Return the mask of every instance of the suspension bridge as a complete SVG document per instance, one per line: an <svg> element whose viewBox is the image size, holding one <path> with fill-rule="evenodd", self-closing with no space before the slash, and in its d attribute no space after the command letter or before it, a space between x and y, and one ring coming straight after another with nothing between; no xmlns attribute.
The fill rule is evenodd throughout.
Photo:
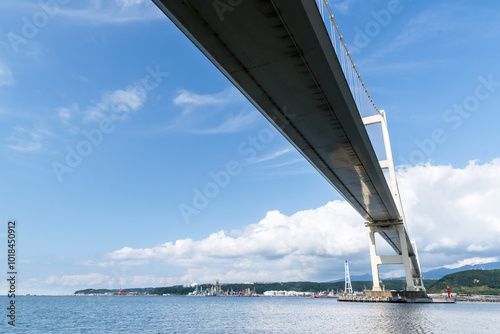
<svg viewBox="0 0 500 334"><path fill-rule="evenodd" d="M152 0L174 23L289 141L339 192L365 220L369 235L373 282L373 291L381 291L378 267L385 264L402 264L405 270L407 291L425 293L416 247L410 240L397 185L385 113L378 109L361 78L341 35L327 1L303 0L259 0L253 1L231 0L222 1L192 0ZM385 154L383 159L378 159L366 128L375 125L381 127L384 140ZM376 245L376 232L395 250L395 255L378 255Z"/></svg>

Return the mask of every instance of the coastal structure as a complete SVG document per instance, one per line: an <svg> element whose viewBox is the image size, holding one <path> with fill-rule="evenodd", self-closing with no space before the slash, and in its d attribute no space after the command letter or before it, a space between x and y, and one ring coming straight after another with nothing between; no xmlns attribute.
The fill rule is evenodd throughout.
<svg viewBox="0 0 500 334"><path fill-rule="evenodd" d="M348 267L348 262L346 259L345 264L345 290L344 290L346 294L352 294L353 292L352 285L350 277L349 266Z"/></svg>
<svg viewBox="0 0 500 334"><path fill-rule="evenodd" d="M195 290L187 294L190 296L226 296L224 297L231 296L256 296L255 288L251 289L252 288L247 288L235 291L232 288L224 290L217 279L215 283L205 288L201 285L195 284Z"/></svg>

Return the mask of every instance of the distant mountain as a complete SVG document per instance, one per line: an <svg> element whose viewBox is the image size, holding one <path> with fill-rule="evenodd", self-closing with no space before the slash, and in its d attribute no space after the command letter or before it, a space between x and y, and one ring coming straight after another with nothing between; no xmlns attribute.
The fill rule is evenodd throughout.
<svg viewBox="0 0 500 334"><path fill-rule="evenodd" d="M467 265L457 268L449 269L444 267L431 270L423 273L424 279L429 280L438 280L447 275L459 272L470 270L489 270L500 269L500 262L494 262L490 263L477 265ZM372 275L367 273L368 274L356 275L351 275L351 281L372 281ZM393 278L390 280L405 280L405 277L398 277L397 278ZM344 281L343 277L342 279L333 280L332 283Z"/></svg>
<svg viewBox="0 0 500 334"><path fill-rule="evenodd" d="M469 270L489 270L500 269L500 262L494 262L485 264L477 265L468 265L457 268L452 269L446 268L440 268L428 271L423 274L425 279L440 279L446 275L464 271Z"/></svg>
<svg viewBox="0 0 500 334"><path fill-rule="evenodd" d="M366 274L358 275L352 275L351 277L351 281L372 281L372 275L367 273ZM340 279L338 279L336 280L330 281L330 283L343 282L344 282L344 278Z"/></svg>
<svg viewBox="0 0 500 334"><path fill-rule="evenodd" d="M118 295L120 291L120 289L84 289L82 290L78 290L73 293L76 294L82 294L86 295L95 294L101 294ZM123 289L124 294L128 294L129 292L141 294L149 294L152 289L153 291L153 288L131 288L127 289Z"/></svg>

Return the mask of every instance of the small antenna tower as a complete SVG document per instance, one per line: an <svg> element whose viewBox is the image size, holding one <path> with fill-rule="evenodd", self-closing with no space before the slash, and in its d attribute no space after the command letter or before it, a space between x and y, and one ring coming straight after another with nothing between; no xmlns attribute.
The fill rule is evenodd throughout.
<svg viewBox="0 0 500 334"><path fill-rule="evenodd" d="M353 294L353 291L350 276L348 262L346 259L345 264L345 288L344 290L346 294Z"/></svg>

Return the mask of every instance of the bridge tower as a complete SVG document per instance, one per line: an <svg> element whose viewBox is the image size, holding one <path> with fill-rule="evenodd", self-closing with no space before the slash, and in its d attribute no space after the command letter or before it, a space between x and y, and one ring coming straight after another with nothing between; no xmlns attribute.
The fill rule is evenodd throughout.
<svg viewBox="0 0 500 334"><path fill-rule="evenodd" d="M396 177L385 112L377 108L363 81L343 39L327 0L318 1L322 18L326 10L330 23L332 42L338 58L342 63L342 68L361 116L365 112L369 110L375 111L376 115L361 117L365 127L374 124L381 124L386 156L386 160L379 161L380 169L388 171L390 191L397 209L398 218L384 221L376 220L370 221L365 224L369 229L370 254L371 260L374 291L381 291L378 266L386 264L403 264L406 277L406 286L408 291L421 291L425 292L415 242L410 242ZM388 256L378 256L375 239L375 233L379 233L396 252L396 255Z"/></svg>
<svg viewBox="0 0 500 334"><path fill-rule="evenodd" d="M369 230L369 239L373 284L373 291L381 291L378 266L392 264L403 264L406 278L406 289L409 291L425 291L415 242L410 242L401 201L395 170L390 142L386 116L384 110L380 110L379 114L372 116L364 117L363 122L365 126L376 124L381 125L386 155L386 160L380 161L380 167L384 170L388 170L391 192L401 217L398 221L370 222L365 223ZM399 242L390 242L391 246L396 250L397 255L378 255L376 246L375 233L379 233L388 241L386 234L395 232L398 236Z"/></svg>
<svg viewBox="0 0 500 334"><path fill-rule="evenodd" d="M225 14L216 10L210 1L202 0L179 1L165 0L152 0L281 133L345 198L368 223L374 290L380 290L378 266L385 264L404 264L408 290L416 291L424 289L416 250L409 239L398 191L385 116L376 106L367 90L353 61L326 0L322 0L327 12L318 9L321 0L285 0L239 1L237 10L229 10ZM379 162L364 125L380 123L383 129L387 156L386 160ZM376 250L375 233L379 233L395 251L397 255L379 256ZM330 28L326 27L323 20L327 13L330 21ZM389 173L389 185L382 169L387 169ZM374 116L362 117L372 113L373 109L377 112Z"/></svg>

